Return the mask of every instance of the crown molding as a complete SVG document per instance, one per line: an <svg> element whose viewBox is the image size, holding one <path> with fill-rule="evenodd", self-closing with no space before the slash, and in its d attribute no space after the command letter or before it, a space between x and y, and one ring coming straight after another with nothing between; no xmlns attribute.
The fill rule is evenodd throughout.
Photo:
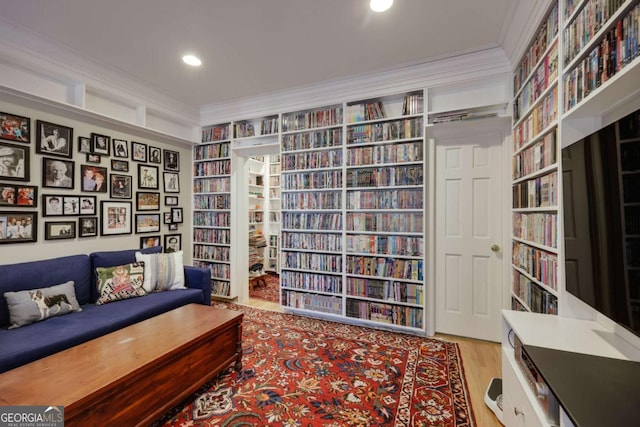
<svg viewBox="0 0 640 427"><path fill-rule="evenodd" d="M530 44L531 40L554 0L517 0L517 5L512 5L510 9L511 17L508 21L510 24L504 32L501 38L502 46L507 57L512 65L512 69L516 68L520 59Z"/></svg>

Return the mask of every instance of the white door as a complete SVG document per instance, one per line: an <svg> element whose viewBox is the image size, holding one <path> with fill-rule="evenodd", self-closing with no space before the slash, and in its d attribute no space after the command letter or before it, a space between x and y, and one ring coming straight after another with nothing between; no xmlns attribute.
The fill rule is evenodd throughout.
<svg viewBox="0 0 640 427"><path fill-rule="evenodd" d="M436 332L493 341L501 341L501 315L503 293L503 250L502 246L503 220L509 220L503 200L503 169L505 160L503 154L503 143L508 134L508 121L496 119L445 125L433 131L436 146L435 261L435 272Z"/></svg>

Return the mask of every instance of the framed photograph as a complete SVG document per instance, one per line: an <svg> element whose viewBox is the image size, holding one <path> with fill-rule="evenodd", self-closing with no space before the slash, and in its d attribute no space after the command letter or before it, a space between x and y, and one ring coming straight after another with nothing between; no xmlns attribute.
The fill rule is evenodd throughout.
<svg viewBox="0 0 640 427"><path fill-rule="evenodd" d="M0 179L4 180L23 181L29 181L29 159L30 153L29 146L11 144L3 142L0 142Z"/></svg>
<svg viewBox="0 0 640 427"><path fill-rule="evenodd" d="M164 235L164 252L167 253L177 252L181 250L181 234L171 234L169 235Z"/></svg>
<svg viewBox="0 0 640 427"><path fill-rule="evenodd" d="M147 162L147 144L131 141L132 160L140 162Z"/></svg>
<svg viewBox="0 0 640 427"><path fill-rule="evenodd" d="M42 186L44 187L70 189L74 189L74 162L69 160L63 160L43 157L42 162Z"/></svg>
<svg viewBox="0 0 640 427"><path fill-rule="evenodd" d="M45 240L51 240L74 239L76 236L76 221L60 221L58 222L45 222Z"/></svg>
<svg viewBox="0 0 640 427"><path fill-rule="evenodd" d="M96 196L86 196L83 195L79 196L80 204L80 215L96 215Z"/></svg>
<svg viewBox="0 0 640 427"><path fill-rule="evenodd" d="M175 151L168 150L164 150L164 170L167 171L179 172L180 168L179 165L179 153Z"/></svg>
<svg viewBox="0 0 640 427"><path fill-rule="evenodd" d="M80 200L87 198L84 196L52 194L42 195L43 211L43 217L54 216L76 216L80 215L83 207L83 202ZM84 209L89 211L85 214L91 214L92 210ZM93 197L93 206L95 206L95 197ZM93 214L95 214L95 207L93 210Z"/></svg>
<svg viewBox="0 0 640 427"><path fill-rule="evenodd" d="M126 175L115 174L111 173L110 198L121 199L132 199L132 176Z"/></svg>
<svg viewBox="0 0 640 427"><path fill-rule="evenodd" d="M160 192L144 192L140 191L136 193L136 209L140 211L159 210L160 208Z"/></svg>
<svg viewBox="0 0 640 427"><path fill-rule="evenodd" d="M87 153L86 158L87 163L100 164L101 162L101 155L92 153Z"/></svg>
<svg viewBox="0 0 640 427"><path fill-rule="evenodd" d="M9 212L0 212L0 244L9 243L37 242L37 212Z"/></svg>
<svg viewBox="0 0 640 427"><path fill-rule="evenodd" d="M73 129L70 127L38 120L36 122L37 126L36 151L37 153L63 157L67 158L71 158L73 154L72 148L73 136Z"/></svg>
<svg viewBox="0 0 640 427"><path fill-rule="evenodd" d="M171 209L172 223L176 223L176 224L184 222L183 221L183 208L179 207L177 208L173 208Z"/></svg>
<svg viewBox="0 0 640 427"><path fill-rule="evenodd" d="M160 213L144 214L140 214L136 213L135 218L136 230L136 234L156 232L160 231Z"/></svg>
<svg viewBox="0 0 640 427"><path fill-rule="evenodd" d="M0 112L0 140L15 141L15 142L30 143L30 134L31 126L30 118L8 113Z"/></svg>
<svg viewBox="0 0 640 427"><path fill-rule="evenodd" d="M111 161L111 168L113 171L122 172L129 172L129 161L113 159Z"/></svg>
<svg viewBox="0 0 640 427"><path fill-rule="evenodd" d="M129 157L128 148L128 141L119 139L114 139L112 140L113 146L113 156L119 158L127 158Z"/></svg>
<svg viewBox="0 0 640 427"><path fill-rule="evenodd" d="M157 147L153 147L149 146L148 149L149 158L149 162L152 163L161 164L161 149Z"/></svg>
<svg viewBox="0 0 640 427"><path fill-rule="evenodd" d="M132 203L125 201L101 201L101 228L100 232L101 236L128 234L132 234Z"/></svg>
<svg viewBox="0 0 640 427"><path fill-rule="evenodd" d="M174 223L168 225L169 232L170 231L177 231L178 229L178 224L172 224Z"/></svg>
<svg viewBox="0 0 640 427"><path fill-rule="evenodd" d="M176 196L165 196L165 205L168 206L177 206L178 204L178 197Z"/></svg>
<svg viewBox="0 0 640 427"><path fill-rule="evenodd" d="M179 177L178 173L170 172L163 172L164 191L167 193L180 193Z"/></svg>
<svg viewBox="0 0 640 427"><path fill-rule="evenodd" d="M156 235L152 236L148 236L140 237L140 248L142 249L161 246L161 236L159 235Z"/></svg>
<svg viewBox="0 0 640 427"><path fill-rule="evenodd" d="M63 214L66 216L78 216L80 213L80 196L64 196L63 201Z"/></svg>
<svg viewBox="0 0 640 427"><path fill-rule="evenodd" d="M92 147L91 139L87 137L78 136L78 152L83 153L89 154L93 152Z"/></svg>
<svg viewBox="0 0 640 427"><path fill-rule="evenodd" d="M97 236L98 222L98 217L84 217L79 219L79 237L93 237Z"/></svg>
<svg viewBox="0 0 640 427"><path fill-rule="evenodd" d="M37 193L38 187L34 186L5 184L0 184L0 207L37 207Z"/></svg>
<svg viewBox="0 0 640 427"><path fill-rule="evenodd" d="M165 212L163 216L164 216L164 224L171 224L172 222L172 213L170 212Z"/></svg>
<svg viewBox="0 0 640 427"><path fill-rule="evenodd" d="M91 139L92 151L94 154L98 154L102 155L109 156L110 152L110 140L111 140L110 136L103 135L95 133L91 133Z"/></svg>
<svg viewBox="0 0 640 427"><path fill-rule="evenodd" d="M82 164L80 167L82 179L81 190L85 192L107 193L108 182L106 181L108 176L107 168L99 166Z"/></svg>
<svg viewBox="0 0 640 427"><path fill-rule="evenodd" d="M159 171L158 167L154 166L139 164L138 167L138 187L141 189L159 189L158 175Z"/></svg>

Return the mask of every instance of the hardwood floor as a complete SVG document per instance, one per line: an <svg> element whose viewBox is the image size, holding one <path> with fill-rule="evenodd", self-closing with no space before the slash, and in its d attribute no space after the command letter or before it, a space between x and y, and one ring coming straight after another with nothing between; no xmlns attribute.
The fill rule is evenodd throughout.
<svg viewBox="0 0 640 427"><path fill-rule="evenodd" d="M456 342L460 348L466 380L476 421L477 427L498 427L502 426L491 410L484 404L484 395L491 379L495 377L501 377L501 349L499 343L483 341L448 335L436 334L436 338ZM277 311L282 311L279 304L255 299L249 299L248 305L259 308Z"/></svg>

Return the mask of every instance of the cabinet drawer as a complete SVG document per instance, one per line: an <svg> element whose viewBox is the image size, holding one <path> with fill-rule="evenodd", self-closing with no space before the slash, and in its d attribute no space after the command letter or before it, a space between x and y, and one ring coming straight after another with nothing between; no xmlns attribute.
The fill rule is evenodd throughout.
<svg viewBox="0 0 640 427"><path fill-rule="evenodd" d="M506 427L550 427L540 408L534 408L528 396L527 390L523 389L527 384L523 376L518 370L512 351L510 356L507 351L503 349L502 360L503 390L503 414ZM538 403L534 401L533 404Z"/></svg>

